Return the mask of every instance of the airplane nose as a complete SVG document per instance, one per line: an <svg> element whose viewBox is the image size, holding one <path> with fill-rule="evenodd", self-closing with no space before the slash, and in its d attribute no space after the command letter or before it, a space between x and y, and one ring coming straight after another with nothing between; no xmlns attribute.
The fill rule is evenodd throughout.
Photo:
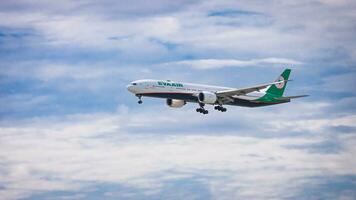
<svg viewBox="0 0 356 200"><path fill-rule="evenodd" d="M134 91L134 86L132 85L128 85L126 86L128 90L129 91L133 93Z"/></svg>

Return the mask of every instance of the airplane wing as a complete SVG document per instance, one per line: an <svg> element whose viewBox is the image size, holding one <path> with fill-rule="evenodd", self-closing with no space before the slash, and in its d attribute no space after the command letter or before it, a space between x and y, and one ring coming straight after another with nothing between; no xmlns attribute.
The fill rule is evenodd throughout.
<svg viewBox="0 0 356 200"><path fill-rule="evenodd" d="M266 84L265 84L249 87L237 89L225 90L216 92L216 95L219 97L231 97L235 95L241 95L257 91L259 91L266 88L271 85L278 84L283 82L287 82L289 80L284 80L282 81L278 81Z"/></svg>
<svg viewBox="0 0 356 200"><path fill-rule="evenodd" d="M297 98L306 97L310 95L297 95L295 96L288 96L276 98L276 100L288 100Z"/></svg>

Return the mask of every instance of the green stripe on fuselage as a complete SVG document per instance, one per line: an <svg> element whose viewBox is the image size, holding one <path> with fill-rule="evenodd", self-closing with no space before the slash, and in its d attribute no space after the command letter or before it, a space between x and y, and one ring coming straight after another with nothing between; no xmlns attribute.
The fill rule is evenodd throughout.
<svg viewBox="0 0 356 200"><path fill-rule="evenodd" d="M256 101L254 102L269 103L281 103L286 102L285 100L281 100L275 99L279 97L278 95L275 95L267 93L265 95L253 101Z"/></svg>

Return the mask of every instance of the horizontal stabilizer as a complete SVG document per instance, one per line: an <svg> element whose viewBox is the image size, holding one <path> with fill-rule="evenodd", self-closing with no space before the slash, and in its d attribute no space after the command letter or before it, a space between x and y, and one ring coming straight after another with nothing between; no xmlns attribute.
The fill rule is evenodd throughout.
<svg viewBox="0 0 356 200"><path fill-rule="evenodd" d="M306 97L310 95L297 95L295 96L288 96L276 98L274 99L278 100L288 100L292 99Z"/></svg>

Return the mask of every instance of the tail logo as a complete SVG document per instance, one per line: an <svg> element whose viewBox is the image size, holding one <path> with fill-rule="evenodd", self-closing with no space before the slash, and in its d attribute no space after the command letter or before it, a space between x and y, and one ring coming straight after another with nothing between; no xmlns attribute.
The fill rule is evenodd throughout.
<svg viewBox="0 0 356 200"><path fill-rule="evenodd" d="M276 81L276 82L280 82L281 83L276 83L275 85L278 89L282 89L283 88L285 84L285 80L283 76L280 76Z"/></svg>

